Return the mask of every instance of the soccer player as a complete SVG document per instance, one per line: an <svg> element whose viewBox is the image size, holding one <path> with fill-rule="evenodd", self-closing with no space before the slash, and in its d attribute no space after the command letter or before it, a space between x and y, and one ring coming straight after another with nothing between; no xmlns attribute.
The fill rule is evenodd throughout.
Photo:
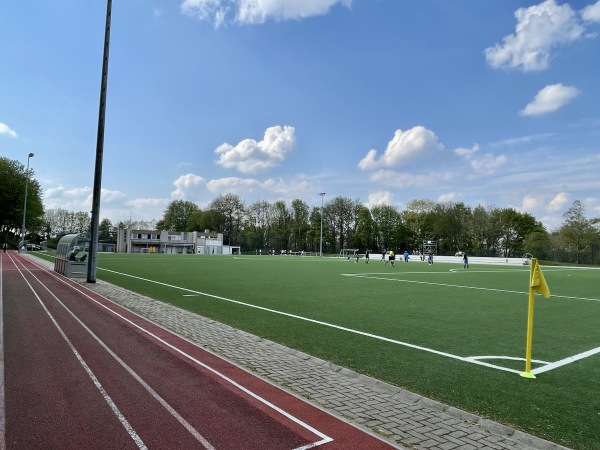
<svg viewBox="0 0 600 450"><path fill-rule="evenodd" d="M463 261L464 265L463 267L467 269L469 268L468 258L466 253L467 252L463 253Z"/></svg>

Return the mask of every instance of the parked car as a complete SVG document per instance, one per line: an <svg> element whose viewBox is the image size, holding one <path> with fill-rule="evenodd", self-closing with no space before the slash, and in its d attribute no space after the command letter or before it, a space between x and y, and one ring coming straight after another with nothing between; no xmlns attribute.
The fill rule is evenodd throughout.
<svg viewBox="0 0 600 450"><path fill-rule="evenodd" d="M461 257L463 256L463 252L459 252L461 251L455 253L455 257Z"/></svg>
<svg viewBox="0 0 600 450"><path fill-rule="evenodd" d="M29 251L40 251L41 249L41 247L37 244L27 243L26 246L26 250Z"/></svg>

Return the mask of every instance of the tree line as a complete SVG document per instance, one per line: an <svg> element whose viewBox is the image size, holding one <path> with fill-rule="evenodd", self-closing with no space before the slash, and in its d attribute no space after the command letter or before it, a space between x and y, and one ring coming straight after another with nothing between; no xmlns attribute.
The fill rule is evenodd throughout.
<svg viewBox="0 0 600 450"><path fill-rule="evenodd" d="M224 244L240 246L243 252L252 253L287 250L318 253L322 242L324 253L336 254L346 247L379 252L383 249L411 252L422 249L423 242L436 242L438 254L451 254L462 251L474 256L519 257L528 252L541 259L574 263L599 264L600 218L587 219L582 201L576 200L563 216L564 222L556 231L548 232L541 223L528 213L519 212L512 208L484 207L480 205L472 207L460 202L436 202L425 199L411 200L402 211L388 204L369 208L357 200L341 196L330 199L321 206L311 207L301 199L271 202L260 200L248 205L236 194L224 194L213 200L204 210L192 201L175 200L168 205L159 221L122 221L115 224L104 218L99 225L99 241L116 241L116 230L122 228L146 230L193 231L209 230L224 233ZM0 156L0 225L5 241L15 244L21 235L25 177L29 176L26 225L27 239L33 242L54 239L71 232L88 233L90 228L89 212L74 212L61 209L44 209L41 189L32 170L27 174L23 164Z"/></svg>
<svg viewBox="0 0 600 450"><path fill-rule="evenodd" d="M163 218L156 223L158 229L177 231L198 231L209 230L223 232L225 244L239 245L243 252L253 253L284 250L314 252L320 252L322 225L322 244L324 253L337 254L343 249L354 248L363 253L366 249L377 253L383 249L412 252L422 250L424 242L436 242L438 254L451 255L461 251L474 256L520 257L529 252L540 259L580 263L597 264L599 260L597 252L600 247L600 219L587 220L583 203L577 199L563 215L564 223L559 229L551 233L529 213L519 212L512 208L484 207L480 205L473 208L461 202L436 202L425 199L411 200L402 211L387 204L369 208L357 200L339 196L327 201L323 206L311 207L300 198L287 203L281 200L272 203L263 200L247 205L236 194L224 194L215 199L204 210L193 202L180 200L172 201L165 210Z"/></svg>

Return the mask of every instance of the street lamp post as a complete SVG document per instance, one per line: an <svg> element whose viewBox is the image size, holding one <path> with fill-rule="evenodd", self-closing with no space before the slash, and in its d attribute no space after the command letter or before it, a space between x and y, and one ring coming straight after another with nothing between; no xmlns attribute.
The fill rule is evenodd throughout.
<svg viewBox="0 0 600 450"><path fill-rule="evenodd" d="M26 212L27 204L28 189L29 171L29 164L30 158L34 157L34 153L28 153L26 177L25 188L24 202L23 213L22 230L21 228L22 234L21 245L19 248L19 252L23 251L26 252L25 239Z"/></svg>
<svg viewBox="0 0 600 450"><path fill-rule="evenodd" d="M320 217L321 215L320 240L320 257L324 256L323 255L322 249L323 239L323 201L325 194L325 192L323 192L319 194L321 196L322 200L321 212Z"/></svg>

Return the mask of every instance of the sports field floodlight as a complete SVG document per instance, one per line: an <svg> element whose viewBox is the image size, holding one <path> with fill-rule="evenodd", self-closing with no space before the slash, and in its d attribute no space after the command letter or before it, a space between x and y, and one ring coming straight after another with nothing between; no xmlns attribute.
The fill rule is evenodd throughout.
<svg viewBox="0 0 600 450"><path fill-rule="evenodd" d="M322 204L320 214L321 218L320 235L320 257L324 256L323 255L322 249L323 239L323 199L326 193L324 192L323 192L319 194L321 196L322 200Z"/></svg>
<svg viewBox="0 0 600 450"><path fill-rule="evenodd" d="M24 203L23 212L22 233L21 246L19 247L19 251L24 250L22 251L26 251L25 238L26 211L27 205L28 186L29 176L29 164L30 158L34 157L34 153L28 153L27 166L26 175L25 188Z"/></svg>

